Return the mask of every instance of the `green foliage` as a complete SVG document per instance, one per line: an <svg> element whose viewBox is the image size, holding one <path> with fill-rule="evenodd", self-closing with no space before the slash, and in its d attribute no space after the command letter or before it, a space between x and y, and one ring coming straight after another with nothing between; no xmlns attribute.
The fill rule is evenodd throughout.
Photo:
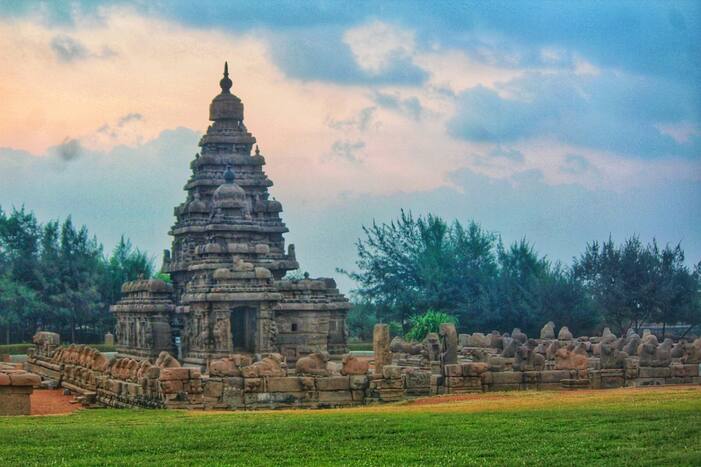
<svg viewBox="0 0 701 467"><path fill-rule="evenodd" d="M410 318L430 309L447 311L459 321L461 331L521 328L528 333L536 333L545 322L557 317L559 325L568 325L575 331L589 331L596 323L595 314L589 313L586 292L573 281L569 270L552 264L546 258L538 256L525 239L505 248L497 235L486 231L475 222L469 222L466 226L457 221L450 224L435 215L415 217L403 211L398 219L386 224L373 223L371 227L363 227L366 238L358 241L358 272L344 272L360 284L356 294L362 300L375 306L377 319L385 322L396 321L402 324L401 334L406 334L411 326Z"/></svg>
<svg viewBox="0 0 701 467"><path fill-rule="evenodd" d="M410 318L430 309L444 310L457 318L462 332L521 329L529 335L537 335L543 324L552 320L559 326L568 326L575 334L591 334L606 323L619 331L650 321L668 323L682 322L692 325L701 323L701 265L691 272L685 265L681 246L658 248L655 242L645 248L635 236L618 247L610 240L601 246L595 242L587 246L583 255L569 268L539 255L524 238L506 247L497 235L486 231L473 221L463 226L459 221L448 223L439 217L431 215L415 217L402 210L400 217L387 224L376 223L364 228L365 237L357 242L357 272L342 271L358 283L357 300L375 308L374 322L400 322L404 335L411 325Z"/></svg>
<svg viewBox="0 0 701 467"><path fill-rule="evenodd" d="M57 331L66 339L75 342L100 340L105 332L113 328L113 318L109 312L109 306L121 297L121 283L141 276L150 277L153 271L153 260L122 238L110 257L105 257L101 246L95 237L90 236L86 227L77 228L69 217L61 223L53 220L41 226L32 213L22 208L7 214L0 208L0 329L6 342L28 340L37 329Z"/></svg>
<svg viewBox="0 0 701 467"><path fill-rule="evenodd" d="M426 313L417 315L410 318L411 327L410 331L405 335L408 340L418 341L422 341L428 333L434 332L438 333L440 324L447 323L457 324L457 319L453 316L443 312L430 309Z"/></svg>
<svg viewBox="0 0 701 467"><path fill-rule="evenodd" d="M685 323L691 327L701 323L701 275L698 267L692 271L684 263L684 254L679 244L672 248L669 244L661 250L655 241L645 247L636 236L617 246L611 239L601 244L594 242L588 244L584 253L574 263L574 274L592 297L595 309L616 332L623 333L630 327L638 329L645 323L653 322L670 323Z"/></svg>
<svg viewBox="0 0 701 467"><path fill-rule="evenodd" d="M346 325L348 329L349 335L364 341L372 341L374 325L377 323L377 310L375 306L367 302L357 302L352 304L352 308L348 312L346 320Z"/></svg>
<svg viewBox="0 0 701 467"><path fill-rule="evenodd" d="M498 410L460 410L461 404L422 408L410 406L327 411L311 410L222 413L194 413L177 410L85 410L61 417L0 417L0 457L5 465L39 465L49 463L68 465L234 465L430 465L701 465L701 403L697 391L628 391L625 397L610 391L584 397L581 402L557 403L561 393L551 392L545 406L527 407L528 394L494 395L489 399L513 397L518 404ZM471 399L470 406L480 401Z"/></svg>
<svg viewBox="0 0 701 467"><path fill-rule="evenodd" d="M167 283L172 283L172 279L169 273L157 272L154 276L155 279L158 279L163 281Z"/></svg>

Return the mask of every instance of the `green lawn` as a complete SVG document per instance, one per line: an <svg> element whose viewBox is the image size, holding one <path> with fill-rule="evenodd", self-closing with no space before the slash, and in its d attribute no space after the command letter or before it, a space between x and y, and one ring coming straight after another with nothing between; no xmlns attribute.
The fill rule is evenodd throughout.
<svg viewBox="0 0 701 467"><path fill-rule="evenodd" d="M0 418L0 464L9 466L33 464L126 465L131 464L172 465L176 464L317 465L340 464L369 465L464 465L468 464L509 465L519 464L542 465L701 465L701 390L690 389L672 391L600 391L590 398L572 399L571 393L543 393L521 399L516 394L504 395L505 404L480 409L481 400L468 405L461 403L421 406L405 406L325 411L301 411L201 414L176 411L87 410L66 416ZM527 404L529 397L538 403Z"/></svg>

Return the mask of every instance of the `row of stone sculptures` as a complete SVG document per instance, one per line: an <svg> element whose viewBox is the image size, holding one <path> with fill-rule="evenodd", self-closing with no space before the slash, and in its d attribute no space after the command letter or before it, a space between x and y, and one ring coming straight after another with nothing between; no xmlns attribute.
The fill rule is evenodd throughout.
<svg viewBox="0 0 701 467"><path fill-rule="evenodd" d="M628 331L625 337L619 338L607 328L597 337L582 337L575 339L567 327L560 328L555 339L555 324L549 321L540 332L541 339L531 339L517 327L510 333L501 334L497 330L487 334L478 333L459 335L459 342L463 355L471 357L473 361L489 362L492 370L498 371L504 368L504 359L514 359L512 369L519 371L543 370L547 361L555 361L554 369L588 369L588 357L599 357L601 369L615 369L624 368L626 358L630 356L638 357L640 367L668 367L674 357L684 364L701 363L701 337L690 343L684 340L676 342L669 338L660 343L655 335L646 330L642 337L632 330ZM399 337L393 338L389 346L392 353L424 359L423 365L428 365L432 361L441 361L441 334L429 333L422 342L408 342Z"/></svg>
<svg viewBox="0 0 701 467"><path fill-rule="evenodd" d="M255 362L251 356L243 354L235 354L211 361L208 366L209 375L216 377L233 377L256 378L265 376L274 377L288 376L288 369L284 357L278 353L264 354ZM315 376L324 377L336 375L353 375L366 374L368 370L368 361L349 355L345 355L340 365L329 361L329 355L324 352L316 352L300 358L295 362L295 374L302 376Z"/></svg>

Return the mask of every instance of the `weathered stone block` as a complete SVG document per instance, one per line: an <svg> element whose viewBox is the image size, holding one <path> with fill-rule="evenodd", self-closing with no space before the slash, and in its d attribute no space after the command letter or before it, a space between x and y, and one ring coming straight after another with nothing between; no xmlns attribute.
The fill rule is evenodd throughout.
<svg viewBox="0 0 701 467"><path fill-rule="evenodd" d="M383 379L375 381L376 388L380 390L387 389L403 389L403 383L402 379Z"/></svg>
<svg viewBox="0 0 701 467"><path fill-rule="evenodd" d="M31 411L31 403L30 396L33 391L32 385L24 386L13 386L5 385L0 387L0 416L30 415Z"/></svg>
<svg viewBox="0 0 701 467"><path fill-rule="evenodd" d="M301 392L305 390L300 377L266 377L266 390L269 392Z"/></svg>
<svg viewBox="0 0 701 467"><path fill-rule="evenodd" d="M695 377L699 376L699 365L695 364L673 364L670 368L670 372L672 377Z"/></svg>
<svg viewBox="0 0 701 467"><path fill-rule="evenodd" d="M412 369L411 371L407 371L403 376L404 380L404 386L408 389L412 389L422 387L429 387L431 382L431 378L432 376L430 372L426 370L416 370Z"/></svg>
<svg viewBox="0 0 701 467"><path fill-rule="evenodd" d="M643 379L646 378L665 378L670 376L671 372L670 367L640 367L639 372L639 378Z"/></svg>
<svg viewBox="0 0 701 467"><path fill-rule="evenodd" d="M555 383L559 384L561 380L570 378L570 370L547 370L541 372L541 378L540 382L546 384Z"/></svg>
<svg viewBox="0 0 701 467"><path fill-rule="evenodd" d="M204 386L204 397L218 398L222 397L224 387L224 383L220 381L213 380L209 380Z"/></svg>
<svg viewBox="0 0 701 467"><path fill-rule="evenodd" d="M229 386L224 386L222 396L222 402L233 408L239 407L243 405L243 392L241 389Z"/></svg>
<svg viewBox="0 0 701 467"><path fill-rule="evenodd" d="M316 379L316 386L319 391L344 391L350 389L349 376L331 376L333 377L319 378ZM386 370L389 367L385 367Z"/></svg>
<svg viewBox="0 0 701 467"><path fill-rule="evenodd" d="M10 373L9 376L11 381L11 385L16 386L25 386L38 387L41 382L41 377L35 374L22 372L17 373Z"/></svg>
<svg viewBox="0 0 701 467"><path fill-rule="evenodd" d="M163 393L168 394L173 394L178 393L183 391L183 382L180 380L167 380L165 381L161 381L161 389ZM128 388L127 391L128 393Z"/></svg>
<svg viewBox="0 0 701 467"><path fill-rule="evenodd" d="M186 368L164 368L160 370L159 380L163 381L176 380L186 380L190 378L190 369Z"/></svg>
<svg viewBox="0 0 701 467"><path fill-rule="evenodd" d="M363 390L368 387L368 380L367 376L363 375L353 375L349 377L349 386L351 390Z"/></svg>
<svg viewBox="0 0 701 467"><path fill-rule="evenodd" d="M248 393L253 392L259 392L263 390L263 378L244 378L244 392Z"/></svg>
<svg viewBox="0 0 701 467"><path fill-rule="evenodd" d="M244 387L244 379L241 377L225 377L227 378L222 378L222 380L225 386L241 389Z"/></svg>
<svg viewBox="0 0 701 467"><path fill-rule="evenodd" d="M479 376L484 373L488 370L488 364L483 362L469 362L461 364L462 370L462 376Z"/></svg>
<svg viewBox="0 0 701 467"><path fill-rule="evenodd" d="M445 384L445 386L450 388L463 387L465 386L464 378L462 376L458 377L456 377L446 376L444 380Z"/></svg>
<svg viewBox="0 0 701 467"><path fill-rule="evenodd" d="M319 391L318 396L318 401L321 403L349 403L353 400L352 396L351 391L347 390L336 390L332 391Z"/></svg>
<svg viewBox="0 0 701 467"><path fill-rule="evenodd" d="M444 366L444 375L447 377L462 377L463 373L463 372L462 368L460 364L447 364L445 365Z"/></svg>
<svg viewBox="0 0 701 467"><path fill-rule="evenodd" d="M401 378L401 373L402 367L395 365L385 365L382 370L382 374L385 379L397 379Z"/></svg>
<svg viewBox="0 0 701 467"><path fill-rule="evenodd" d="M521 384L523 377L521 372L492 372L492 384L498 385L509 384Z"/></svg>

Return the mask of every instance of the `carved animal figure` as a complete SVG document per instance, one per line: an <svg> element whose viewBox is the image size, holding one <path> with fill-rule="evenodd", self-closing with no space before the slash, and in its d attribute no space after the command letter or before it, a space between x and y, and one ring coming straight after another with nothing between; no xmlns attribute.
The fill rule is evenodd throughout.
<svg viewBox="0 0 701 467"><path fill-rule="evenodd" d="M634 333L626 338L626 343L624 347L623 346L623 351L630 355L637 355L637 349L641 343L641 339L639 335Z"/></svg>
<svg viewBox="0 0 701 467"><path fill-rule="evenodd" d="M545 324L541 330L540 335L540 339L553 339L555 338L555 334L554 330L555 326L554 322L550 321L549 322Z"/></svg>
<svg viewBox="0 0 701 467"><path fill-rule="evenodd" d="M525 346L520 346L517 350L512 368L515 371L543 371L545 364L545 358L541 355L536 353L531 349Z"/></svg>
<svg viewBox="0 0 701 467"><path fill-rule="evenodd" d="M691 345L686 346L685 355L681 359L682 363L687 364L697 364L701 363L701 338L696 338Z"/></svg>
<svg viewBox="0 0 701 467"><path fill-rule="evenodd" d="M181 367L180 363L171 355L167 351L162 351L159 355L154 365L160 368L172 368Z"/></svg>
<svg viewBox="0 0 701 467"><path fill-rule="evenodd" d="M490 333L487 337L488 341L488 346L492 348L497 348L495 349L503 350L503 338L498 331L495 330Z"/></svg>
<svg viewBox="0 0 701 467"><path fill-rule="evenodd" d="M415 342L408 342L404 340L398 336L397 336L392 339L390 346L390 351L396 353L406 353L412 355L417 355L421 354L424 350L424 346L422 344Z"/></svg>
<svg viewBox="0 0 701 467"><path fill-rule="evenodd" d="M625 359L629 356L626 353L618 350L611 344L605 343L601 345L600 363L602 369L623 369L625 366Z"/></svg>
<svg viewBox="0 0 701 467"><path fill-rule="evenodd" d="M528 339L526 334L522 332L519 328L514 328L511 334L512 339L516 340L517 341L521 344L525 344L527 340Z"/></svg>
<svg viewBox="0 0 701 467"><path fill-rule="evenodd" d="M563 326L560 330L558 334L558 339L561 340L571 340L574 338L567 326Z"/></svg>
<svg viewBox="0 0 701 467"><path fill-rule="evenodd" d="M210 361L209 366L209 373L211 376L226 377L236 377L241 376L241 367L247 366L253 363L250 356L239 354L234 354L227 357Z"/></svg>
<svg viewBox="0 0 701 467"><path fill-rule="evenodd" d="M505 341L504 349L501 354L502 357L510 358L515 357L518 348L520 344L517 340L509 338L508 343Z"/></svg>
<svg viewBox="0 0 701 467"><path fill-rule="evenodd" d="M260 360L242 368L241 369L242 376L245 378L257 378L263 376L286 376L286 373L282 366L283 360L282 355L275 353L269 354Z"/></svg>
<svg viewBox="0 0 701 467"><path fill-rule="evenodd" d="M328 354L324 353L313 353L297 360L295 367L298 375L323 376L329 376L329 372L327 368L327 363L329 360Z"/></svg>
<svg viewBox="0 0 701 467"><path fill-rule="evenodd" d="M642 367L660 367L669 365L669 362L664 363L665 357L665 352L669 361L671 361L671 352L663 350L662 348L661 353L662 360L658 359L658 349L657 340L653 334L644 337L642 343L638 346L639 365Z"/></svg>
<svg viewBox="0 0 701 467"><path fill-rule="evenodd" d="M683 357L686 351L687 344L685 340L680 341L674 345L671 351L671 357L674 358L679 358Z"/></svg>
<svg viewBox="0 0 701 467"><path fill-rule="evenodd" d="M369 363L368 359L361 359L346 353L343 358L342 363L342 367L340 373L345 376L348 375L364 375L368 373L369 367Z"/></svg>
<svg viewBox="0 0 701 467"><path fill-rule="evenodd" d="M560 349L560 344L558 340L555 340L551 342L551 343L548 347L546 352L546 356L547 360L554 360L556 352Z"/></svg>
<svg viewBox="0 0 701 467"><path fill-rule="evenodd" d="M559 348L555 354L555 361L556 359L555 369L569 369L588 370L588 360L586 356L564 348Z"/></svg>

